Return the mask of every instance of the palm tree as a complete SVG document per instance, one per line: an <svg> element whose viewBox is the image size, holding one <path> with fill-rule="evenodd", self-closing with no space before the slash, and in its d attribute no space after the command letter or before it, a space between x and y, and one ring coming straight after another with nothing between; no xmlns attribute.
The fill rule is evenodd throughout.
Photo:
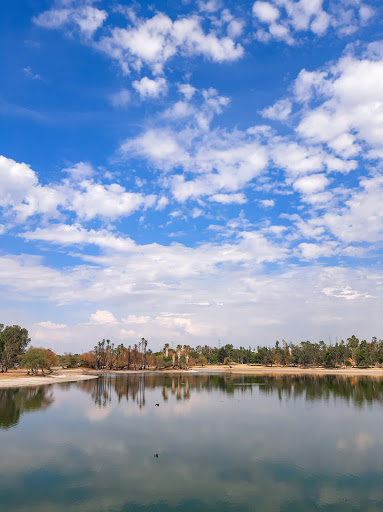
<svg viewBox="0 0 383 512"><path fill-rule="evenodd" d="M131 360L131 345L129 345L128 350L128 370L130 370Z"/></svg>
<svg viewBox="0 0 383 512"><path fill-rule="evenodd" d="M186 345L184 345L184 352L186 368L188 368L189 360L189 354L190 346Z"/></svg>
<svg viewBox="0 0 383 512"><path fill-rule="evenodd" d="M168 350L169 352L169 343L166 343L164 348L165 354L166 359L169 355Z"/></svg>
<svg viewBox="0 0 383 512"><path fill-rule="evenodd" d="M177 352L176 352L177 354L178 366L180 366L180 360L182 351L182 347L181 345L177 345Z"/></svg>
<svg viewBox="0 0 383 512"><path fill-rule="evenodd" d="M143 349L144 355L144 371L146 368L146 352L148 341L144 338L142 338Z"/></svg>

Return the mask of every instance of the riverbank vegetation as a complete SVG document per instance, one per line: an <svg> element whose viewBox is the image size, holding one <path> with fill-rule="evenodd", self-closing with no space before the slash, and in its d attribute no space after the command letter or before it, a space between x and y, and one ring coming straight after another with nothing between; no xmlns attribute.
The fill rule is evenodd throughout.
<svg viewBox="0 0 383 512"><path fill-rule="evenodd" d="M136 345L125 347L122 343L116 346L108 340L102 340L95 346L94 350L80 355L66 354L60 358L69 366L70 360L74 366L83 366L100 370L108 369L113 370L125 369L130 370L161 369L186 369L192 366L201 366L223 364L231 366L243 364L262 365L266 366L339 368L352 367L375 367L383 364L383 341L374 337L370 342L360 340L353 335L345 341L327 344L323 341L315 343L304 341L296 344L284 341L277 341L273 347L259 346L255 349L242 347L237 348L231 344L215 347L207 345L194 347L178 345L173 349L167 342L161 351L153 352L148 346L148 341L143 338Z"/></svg>
<svg viewBox="0 0 383 512"><path fill-rule="evenodd" d="M284 341L277 341L274 346L260 346L256 348L235 347L231 344L220 346L199 345L195 348L179 344L175 347L166 342L162 350L154 353L148 345L148 341L143 338L133 345L115 344L106 338L98 342L91 351L80 354L66 353L58 356L50 349L31 347L27 350L30 340L28 330L17 325L5 327L0 323L0 364L1 372L7 372L9 368L20 367L25 368L32 374L51 370L56 365L62 368L76 368L80 367L101 370L135 370L140 371L148 369L187 369L192 366L203 367L207 365L225 364L230 366L245 364L270 366L342 368L349 367L374 367L383 365L383 340L373 337L371 341L360 340L354 335L339 342L332 343L303 341L297 344Z"/></svg>

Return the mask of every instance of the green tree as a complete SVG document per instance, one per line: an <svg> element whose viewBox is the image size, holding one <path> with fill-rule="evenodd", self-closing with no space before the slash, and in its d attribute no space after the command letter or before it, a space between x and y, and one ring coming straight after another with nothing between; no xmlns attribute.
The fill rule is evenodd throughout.
<svg viewBox="0 0 383 512"><path fill-rule="evenodd" d="M351 353L351 357L353 361L355 361L356 349L358 348L359 344L359 339L354 336L356 335L353 335L349 338L347 338L347 346L349 349Z"/></svg>
<svg viewBox="0 0 383 512"><path fill-rule="evenodd" d="M195 364L198 366L202 366L202 367L207 365L208 363L208 361L206 357L207 356L201 355L197 358L196 357Z"/></svg>
<svg viewBox="0 0 383 512"><path fill-rule="evenodd" d="M0 355L1 359L0 364L3 372L8 370L8 368L14 366L18 361L19 356L24 353L30 341L28 330L17 325L9 326L5 327L5 329L1 323L0 336Z"/></svg>
<svg viewBox="0 0 383 512"><path fill-rule="evenodd" d="M358 366L363 366L365 367L370 365L370 356L366 340L362 340L360 344L356 353L356 361Z"/></svg>
<svg viewBox="0 0 383 512"><path fill-rule="evenodd" d="M32 372L32 374L37 374L40 368L44 375L44 369L48 369L50 365L48 357L46 350L39 348L30 347L26 352L21 358L20 362L22 367L26 368Z"/></svg>
<svg viewBox="0 0 383 512"><path fill-rule="evenodd" d="M226 356L228 357L228 361L229 367L231 367L232 357L233 352L234 348L232 344L226 344L224 348L225 348Z"/></svg>

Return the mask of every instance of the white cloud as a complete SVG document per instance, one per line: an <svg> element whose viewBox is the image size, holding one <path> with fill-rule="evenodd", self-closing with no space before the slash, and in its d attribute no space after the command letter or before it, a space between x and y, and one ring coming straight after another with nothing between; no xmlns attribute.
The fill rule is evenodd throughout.
<svg viewBox="0 0 383 512"><path fill-rule="evenodd" d="M333 255L337 252L338 246L337 242L327 242L322 244L308 243L305 242L298 245L298 248L301 256L306 259L317 259L321 257L329 257Z"/></svg>
<svg viewBox="0 0 383 512"><path fill-rule="evenodd" d="M0 187L1 191L0 200L0 206L4 207L10 205L14 205L23 200L31 188L37 185L38 181L37 177L33 170L26 164L22 163L18 163L11 159L7 159L5 156L0 156Z"/></svg>
<svg viewBox="0 0 383 512"><path fill-rule="evenodd" d="M68 326L65 324L59 324L49 321L43 321L35 324L36 325L42 327L46 329L64 329Z"/></svg>
<svg viewBox="0 0 383 512"><path fill-rule="evenodd" d="M171 165L176 161L181 161L187 158L187 154L181 147L173 133L167 130L162 130L150 129L140 136L134 139L127 139L121 146L121 152L130 156L135 153L139 155L146 156L157 163L161 162L165 168L168 166L167 162Z"/></svg>
<svg viewBox="0 0 383 512"><path fill-rule="evenodd" d="M294 189L302 193L307 194L312 194L321 191L328 185L329 181L327 177L323 174L314 174L302 177L295 181L294 186L293 184Z"/></svg>
<svg viewBox="0 0 383 512"><path fill-rule="evenodd" d="M194 219L199 217L203 214L203 210L202 210L199 208L193 208L192 213L192 218L194 218Z"/></svg>
<svg viewBox="0 0 383 512"><path fill-rule="evenodd" d="M383 147L383 93L380 85L383 79L383 60L360 60L351 56L345 56L332 69L332 73L325 81L322 75L320 82L321 92L325 100L320 106L307 111L297 128L298 134L315 142L325 143L338 154L346 158L351 157L361 152L361 143L368 143L372 150L381 151Z"/></svg>
<svg viewBox="0 0 383 512"><path fill-rule="evenodd" d="M280 13L278 9L275 6L268 2L260 1L256 1L253 5L253 13L261 22L266 23L272 23L276 21L279 17Z"/></svg>
<svg viewBox="0 0 383 512"><path fill-rule="evenodd" d="M251 235L249 239L243 238L242 249L252 249L242 265L220 264L218 273L214 267L206 267L207 259L214 255L207 244L203 249L190 249L176 244L171 248L152 247L143 255L140 248L132 261L125 258L105 261L105 270L97 266L57 270L45 266L39 260L0 257L0 283L8 298L23 297L21 308L25 307L25 300L45 300L63 302L78 312L79 304L83 313L81 323L62 329L40 329L48 334L40 334L39 342L58 350L78 351L92 347L104 334L100 334L100 326L104 325L105 337L127 344L138 340L143 336L149 340L149 347L156 350L169 340L196 345L202 342L216 343L217 335L240 340L244 344L254 345L254 337L261 337L265 343L273 343L282 336L291 339L301 338L302 329L309 339L322 339L324 326L318 322L318 311L332 311L332 317L342 317L342 323L326 320L326 331L341 338L353 332L363 332L366 337L376 334L379 324L382 295L380 274L368 269L351 269L328 267L301 267L285 265L280 271L267 274L257 271L252 259L264 251L262 238ZM153 319L137 324L139 328L124 329L126 310L137 318L149 316ZM234 263L237 251L234 245L225 244L215 249L222 259L229 256ZM97 314L87 309L88 301L102 305ZM254 319L249 333L249 318ZM267 250L268 257L274 248L270 246ZM172 316L165 315L163 311L172 311ZM210 304L203 308L197 304ZM93 321L85 322L91 315ZM35 340L35 330L30 328ZM179 274L174 276L173 269Z"/></svg>
<svg viewBox="0 0 383 512"><path fill-rule="evenodd" d="M165 78L158 78L154 80L148 78L148 77L144 77L140 80L133 81L133 86L137 91L142 99L149 98L157 98L161 95L165 95L167 91L167 86Z"/></svg>
<svg viewBox="0 0 383 512"><path fill-rule="evenodd" d="M196 16L183 17L173 21L166 15L162 13L158 13L151 18L145 19L134 18L134 25L125 28L115 27L111 29L111 35L102 37L99 41L95 42L96 47L118 61L124 72L128 72L130 67L140 70L144 64L150 67L155 74L162 73L165 63L178 52L185 56L201 55L215 62L220 62L236 60L243 56L243 49L241 45L234 43L232 39L226 36L220 38L213 32L205 33L202 28L200 18Z"/></svg>
<svg viewBox="0 0 383 512"><path fill-rule="evenodd" d="M110 311L104 310L99 310L92 314L91 315L89 321L94 324L113 324L117 323L117 319L115 317Z"/></svg>
<svg viewBox="0 0 383 512"><path fill-rule="evenodd" d="M36 173L28 165L0 156L0 185L2 192L0 199L0 207L7 209L7 216L16 222L22 222L35 215L43 215L47 218L57 218L63 215L62 211L73 212L81 219L90 220L99 217L113 219L131 214L139 208L148 208L154 206L157 196L125 191L124 187L116 183L104 185L85 178L93 174L94 170L89 163L80 162L64 170L72 179L44 186L39 183Z"/></svg>
<svg viewBox="0 0 383 512"><path fill-rule="evenodd" d="M112 219L129 215L141 207L150 207L155 204L156 196L152 195L146 196L138 193L128 192L119 184L102 185L89 181L83 181L80 185L80 189L75 191L70 203L68 209L75 211L78 217L86 220L90 220L96 217L102 217Z"/></svg>
<svg viewBox="0 0 383 512"><path fill-rule="evenodd" d="M294 83L294 87L295 99L300 102L305 102L311 99L315 93L323 94L327 88L327 83L326 81L328 74L327 72L317 71L310 72L304 69L300 71L300 72L297 78Z"/></svg>
<svg viewBox="0 0 383 512"><path fill-rule="evenodd" d="M130 92L126 89L121 89L121 90L117 92L110 95L110 100L111 104L115 107L123 107L130 103L131 97Z"/></svg>
<svg viewBox="0 0 383 512"><path fill-rule="evenodd" d="M230 39L234 39L239 38L242 34L244 30L244 22L241 20L236 19L232 19L228 24L227 29L227 33Z"/></svg>
<svg viewBox="0 0 383 512"><path fill-rule="evenodd" d="M139 137L126 141L121 147L121 151L128 156L137 155L153 161L157 167L167 171L180 167L185 171L197 175L194 179L186 180L184 176L179 174L172 176L169 181L172 192L176 199L182 202L192 198L220 193L236 192L260 174L265 169L267 162L266 150L258 143L256 137L238 132L230 133L222 131L207 132L201 131L194 132L197 137L193 142L193 132L187 129L176 132L163 129L161 130L149 130Z"/></svg>
<svg viewBox="0 0 383 512"><path fill-rule="evenodd" d="M179 91L185 96L186 100L191 100L197 89L190 84L186 83L184 84L179 84L178 87Z"/></svg>
<svg viewBox="0 0 383 512"><path fill-rule="evenodd" d="M242 193L239 193L235 194L216 194L209 197L209 200L223 204L232 204L234 203L239 204L243 204L247 202L246 196Z"/></svg>
<svg viewBox="0 0 383 512"><path fill-rule="evenodd" d="M31 80L38 80L43 82L45 81L41 76L40 74L34 72L30 66L28 66L23 69L26 77L33 79Z"/></svg>
<svg viewBox="0 0 383 512"><path fill-rule="evenodd" d="M198 0L198 6L201 11L212 12L214 12L218 10L222 7L222 0Z"/></svg>
<svg viewBox="0 0 383 512"><path fill-rule="evenodd" d="M316 224L325 226L329 231L339 239L346 242L374 242L383 238L383 213L381 206L383 199L383 175L378 175L369 179L362 179L360 182L360 188L355 189L352 193L350 198L345 203L344 207L340 209L329 210L323 217L314 221Z"/></svg>
<svg viewBox="0 0 383 512"><path fill-rule="evenodd" d="M259 203L260 203L262 207L267 208L273 207L275 205L275 201L272 199L267 199L263 200L260 200Z"/></svg>
<svg viewBox="0 0 383 512"><path fill-rule="evenodd" d="M123 323L130 324L130 323L137 324L144 324L148 323L151 319L151 317L150 316L140 315L142 316L133 315L129 315L125 320L123 317L122 321Z"/></svg>
<svg viewBox="0 0 383 512"><path fill-rule="evenodd" d="M165 117L173 119L180 119L196 115L196 109L188 103L184 101L177 101L174 105L165 111L164 116Z"/></svg>
<svg viewBox="0 0 383 512"><path fill-rule="evenodd" d="M373 17L375 12L373 8L372 7L365 4L362 4L359 10L360 20L361 18L362 23L366 23L369 19Z"/></svg>
<svg viewBox="0 0 383 512"><path fill-rule="evenodd" d="M270 2L256 1L253 5L253 15L257 22L258 28L256 35L257 39L264 42L269 42L272 38L283 41L292 45L302 32L310 32L318 36L324 36L331 28L340 36L349 35L355 32L360 26L365 24L372 16L371 7L360 5L360 1L350 2L339 1L325 5L323 0L271 0Z"/></svg>
<svg viewBox="0 0 383 512"><path fill-rule="evenodd" d="M280 120L282 121L287 119L290 114L292 109L292 105L291 101L287 99L277 101L273 106L264 109L261 113L263 117L274 120Z"/></svg>
<svg viewBox="0 0 383 512"><path fill-rule="evenodd" d="M163 196L158 200L156 208L158 210L163 210L169 203L169 201L167 197Z"/></svg>
<svg viewBox="0 0 383 512"><path fill-rule="evenodd" d="M44 12L33 18L34 23L39 26L50 29L54 29L61 28L68 24L73 24L87 37L91 37L96 30L102 26L107 17L107 12L88 5L76 8L54 8Z"/></svg>
<svg viewBox="0 0 383 512"><path fill-rule="evenodd" d="M85 179L91 178L95 173L95 171L90 163L86 162L79 162L68 168L64 168L63 171L69 174L73 180L77 181L81 181Z"/></svg>

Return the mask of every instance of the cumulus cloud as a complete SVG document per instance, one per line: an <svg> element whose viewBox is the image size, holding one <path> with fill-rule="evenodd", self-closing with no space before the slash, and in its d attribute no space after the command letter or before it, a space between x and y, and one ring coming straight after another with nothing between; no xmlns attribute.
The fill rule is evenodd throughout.
<svg viewBox="0 0 383 512"><path fill-rule="evenodd" d="M149 130L135 139L128 140L121 147L121 151L128 156L135 154L153 161L157 167L167 170L180 167L186 172L195 173L196 178L188 180L182 175L174 175L170 180L170 184L173 195L182 202L192 198L226 192L236 192L261 173L265 169L267 162L266 152L259 143L256 137L239 132L227 133L219 130L206 133L198 132L192 147L190 147L191 135L188 129L177 132L168 130Z"/></svg>
<svg viewBox="0 0 383 512"><path fill-rule="evenodd" d="M69 25L74 25L81 33L87 37L91 37L96 30L102 26L107 17L107 12L88 5L71 8L55 8L45 11L33 18L33 22L38 26L50 29L55 29L62 28Z"/></svg>
<svg viewBox="0 0 383 512"><path fill-rule="evenodd" d="M73 180L77 181L81 181L85 179L91 178L95 173L95 171L90 163L86 162L79 162L68 168L63 168L63 172L68 173Z"/></svg>
<svg viewBox="0 0 383 512"><path fill-rule="evenodd" d="M262 1L256 1L253 5L253 15L257 17L261 22L266 23L272 23L276 21L280 15L280 10L271 3Z"/></svg>
<svg viewBox="0 0 383 512"><path fill-rule="evenodd" d="M223 204L233 204L231 203L244 204L246 201L246 196L242 193L238 193L236 194L215 194L209 197L210 202L211 201L216 202Z"/></svg>
<svg viewBox="0 0 383 512"><path fill-rule="evenodd" d="M258 29L256 33L257 40L268 42L272 39L280 40L292 45L302 32L311 33L318 37L323 36L331 29L340 36L352 34L361 26L367 23L373 14L373 10L367 5L361 5L359 1L350 3L344 0L334 3L324 4L323 0L270 0L269 2L257 0L253 5L253 16L257 23Z"/></svg>
<svg viewBox="0 0 383 512"><path fill-rule="evenodd" d="M154 80L148 78L148 77L144 77L140 80L133 81L133 86L143 99L148 98L157 98L161 95L166 94L167 88L166 80L163 78L158 78Z"/></svg>
<svg viewBox="0 0 383 512"><path fill-rule="evenodd" d="M46 329L64 329L68 326L65 324L59 324L49 321L43 321L35 324L36 325L42 327Z"/></svg>
<svg viewBox="0 0 383 512"><path fill-rule="evenodd" d="M97 335L102 324L119 340L140 338L144 331L156 338L201 340L221 332L249 337L242 326L274 326L268 332L280 338L279 326L285 328L304 314L307 330L318 321L317 309L334 311L352 326L361 310L366 327L376 324L381 302L381 276L375 271L341 267L337 258L373 256L383 235L381 160L383 156L382 48L378 44L345 53L342 59L312 70L303 69L281 98L260 112L265 119L289 121L284 127L257 126L223 128L216 116L230 108L230 99L213 88L198 89L189 83L191 76L187 74L174 86L163 76L165 65L175 55L199 55L218 63L239 59L244 49L234 41L243 25L228 12L216 11L205 2L204 7L211 17L202 29L202 20L197 14L173 20L159 12L150 18L129 17L126 27L103 27L101 38L95 39L96 21L82 24L74 14L47 14L35 23L49 27L80 30L88 43L117 61L127 73L131 69L146 76L132 81L132 87L142 99L163 98L167 91L178 91L159 114L142 123L142 129L122 142L115 162L121 183L105 181L101 167L95 169L88 161L68 165L59 181L43 182L29 165L0 156L0 207L3 214L0 234L14 230L32 249L56 246L67 254L65 268L50 268L42 257L0 255L0 289L12 298L33 299L85 308L79 330L85 336ZM264 36L294 43L298 33L310 32L320 35L331 29L341 32L347 24L337 24L337 11L327 12L322 2L256 1L253 8L254 20ZM68 324L51 322L45 318L35 326L42 339L60 332L63 338L74 334ZM192 225L197 237L190 243L168 243L166 222L177 224L178 233ZM140 243L134 239L135 229L118 222L126 216L151 207L156 211L140 218ZM136 94L124 88L108 98L115 107L126 106ZM370 10L360 4L346 23L352 27L355 17L367 24ZM146 164L148 176L136 179L135 168ZM250 203L265 209L247 216ZM327 267L313 263L320 258L332 258ZM159 236L151 229L155 224L164 230ZM148 225L151 231L145 238L143 231ZM232 326L226 319L237 318Z"/></svg>
<svg viewBox="0 0 383 512"><path fill-rule="evenodd" d="M276 120L280 120L282 121L287 119L291 112L292 108L292 104L290 100L286 99L277 102L272 106L265 109L261 112L262 116L269 119Z"/></svg>
<svg viewBox="0 0 383 512"><path fill-rule="evenodd" d="M35 172L26 164L17 162L0 155L0 185L2 189L2 194L0 200L0 207L5 208L8 217L17 222L21 222L30 217L37 215L43 215L47 218L58 218L66 211L75 213L77 217L87 221L97 217L113 219L129 215L140 208L146 208L154 206L157 196L125 191L124 187L116 183L105 185L88 179L95 171L89 163L81 162L63 170L71 177L71 181L65 180L56 184L41 185Z"/></svg>
<svg viewBox="0 0 383 512"><path fill-rule="evenodd" d="M361 152L363 143L367 143L369 147L369 155L373 158L382 154L383 148L383 93L380 84L383 79L383 60L360 58L349 55L339 60L337 64L331 68L331 72L311 75L303 74L298 77L297 84L298 95L308 101L315 99L314 94L319 94L323 102L318 106L307 109L297 129L298 134L305 138L317 143L324 143L338 155L347 158L355 156Z"/></svg>
<svg viewBox="0 0 383 512"><path fill-rule="evenodd" d="M123 260L108 260L103 268L97 266L58 270L51 269L38 260L0 257L0 281L2 289L7 291L8 297L16 298L19 293L24 299L46 298L76 307L81 306L83 321L74 326L53 330L40 328L48 333L62 334L60 346L76 352L100 339L100 327L105 326L109 338L126 343L138 341L143 335L149 340L151 348L156 349L169 339L195 345L209 339L213 343L217 336L234 337L254 346L254 340L260 337L267 343L286 335L299 338L303 328L309 338L320 338L324 330L340 337L358 330L372 336L378 327L379 312L382 298L380 286L375 271L328 266L296 268L296 265L286 266L277 273L265 274L256 270L249 255L246 265L229 266L226 272L221 264L217 273L212 267L209 273L193 272L194 258L191 263L185 247L179 247L177 263L166 254L167 266L183 269L176 282L169 271L165 280L157 274L158 280L153 279L159 268L149 273L143 282L144 271L153 265L154 259L147 261L148 255L140 256L122 271ZM347 332L327 318L320 323L317 311L327 311L343 319L342 325L347 327ZM254 256L262 250L259 238L250 237L246 242ZM220 248L221 258L230 253L230 245L225 244ZM40 339L51 347L52 335L42 334ZM196 258L206 259L203 251L196 254ZM102 309L91 308L95 303L104 305ZM172 311L172 317L163 312ZM150 320L140 317L147 317L150 310ZM139 269L138 276L132 269ZM127 310L132 317L125 317Z"/></svg>
<svg viewBox="0 0 383 512"><path fill-rule="evenodd" d="M198 55L203 56L214 62L220 62L238 60L243 54L243 47L227 36L219 37L214 31L205 33L201 25L201 19L197 16L192 16L179 18L174 21L165 14L157 13L151 18L134 18L134 23L126 28L117 27L111 28L111 34L100 38L95 44L96 48L118 61L123 71L128 72L131 67L139 71L144 64L157 74L163 72L164 66L169 59L178 53L188 56Z"/></svg>
<svg viewBox="0 0 383 512"><path fill-rule="evenodd" d="M259 202L263 208L269 208L274 206L275 205L275 201L272 199L263 199L265 200L260 200Z"/></svg>
<svg viewBox="0 0 383 512"><path fill-rule="evenodd" d="M184 84L179 84L178 89L179 87L180 92L185 96L186 100L190 100L193 96L197 89L190 84L186 83Z"/></svg>
<svg viewBox="0 0 383 512"><path fill-rule="evenodd" d="M104 310L98 310L90 316L89 322L95 324L113 324L117 323L117 319L115 317L110 311Z"/></svg>
<svg viewBox="0 0 383 512"><path fill-rule="evenodd" d="M302 193L307 194L312 194L321 191L328 185L329 181L327 177L323 174L311 174L310 176L306 176L302 177L295 181L294 186L293 184L294 189Z"/></svg>

